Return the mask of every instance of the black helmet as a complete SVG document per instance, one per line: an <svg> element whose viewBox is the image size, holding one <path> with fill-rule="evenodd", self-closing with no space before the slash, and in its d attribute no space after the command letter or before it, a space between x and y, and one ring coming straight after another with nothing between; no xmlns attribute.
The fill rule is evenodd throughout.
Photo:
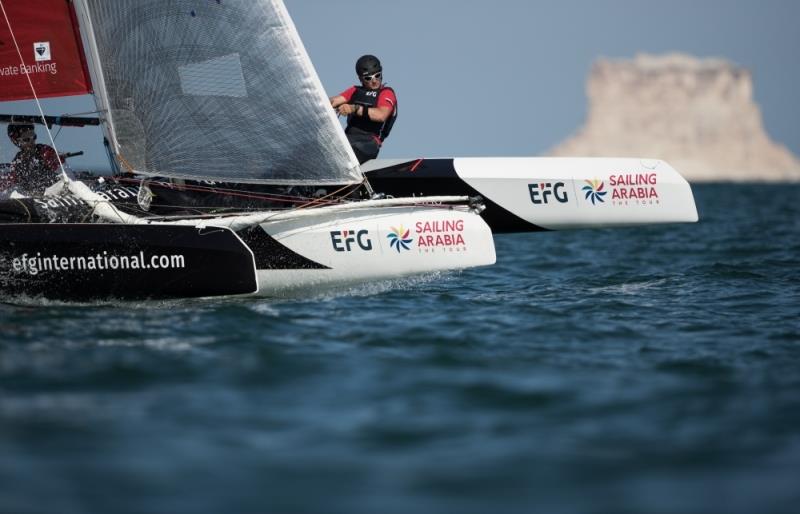
<svg viewBox="0 0 800 514"><path fill-rule="evenodd" d="M29 130L34 130L34 124L9 123L7 129L8 137L11 139L15 139L21 134Z"/></svg>
<svg viewBox="0 0 800 514"><path fill-rule="evenodd" d="M365 75L370 75L382 71L382 67L378 58L373 55L364 55L358 59L355 66L357 75L361 77Z"/></svg>

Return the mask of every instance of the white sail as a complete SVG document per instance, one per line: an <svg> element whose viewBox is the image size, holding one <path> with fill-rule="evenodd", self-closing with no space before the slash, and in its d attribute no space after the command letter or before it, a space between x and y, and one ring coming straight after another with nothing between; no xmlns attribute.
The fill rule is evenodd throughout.
<svg viewBox="0 0 800 514"><path fill-rule="evenodd" d="M112 146L124 168L143 174L196 179L279 184L340 184L361 182L362 174L296 30L281 0L80 0L76 4L88 44L89 58L101 107L107 112L108 130Z"/></svg>

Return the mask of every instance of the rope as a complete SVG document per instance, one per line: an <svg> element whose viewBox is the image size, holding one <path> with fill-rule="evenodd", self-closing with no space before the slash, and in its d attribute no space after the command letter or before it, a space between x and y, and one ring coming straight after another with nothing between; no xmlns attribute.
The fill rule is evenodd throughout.
<svg viewBox="0 0 800 514"><path fill-rule="evenodd" d="M127 172L133 174L134 170L133 166L120 154L116 154L118 161L122 164L124 168L126 168Z"/></svg>

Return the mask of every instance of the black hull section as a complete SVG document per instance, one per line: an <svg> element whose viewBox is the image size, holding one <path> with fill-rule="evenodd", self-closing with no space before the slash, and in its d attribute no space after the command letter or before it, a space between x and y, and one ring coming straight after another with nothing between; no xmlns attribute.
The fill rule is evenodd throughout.
<svg viewBox="0 0 800 514"><path fill-rule="evenodd" d="M253 255L245 244L229 229L150 225L82 224L49 224L24 223L20 224L0 224L0 300L10 301L19 296L75 301L163 299L246 294L258 291Z"/></svg>
<svg viewBox="0 0 800 514"><path fill-rule="evenodd" d="M459 177L455 168L453 159L419 159L384 168L372 170L365 173L375 191L395 197L418 197L442 195L465 196L482 196L486 208L481 215L494 233L534 232L548 230L523 219L482 195L480 191L476 190Z"/></svg>

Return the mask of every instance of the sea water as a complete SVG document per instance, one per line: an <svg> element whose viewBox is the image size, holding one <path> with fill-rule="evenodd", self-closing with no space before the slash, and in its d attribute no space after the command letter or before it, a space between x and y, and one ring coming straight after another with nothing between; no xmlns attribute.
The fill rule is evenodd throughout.
<svg viewBox="0 0 800 514"><path fill-rule="evenodd" d="M498 264L492 267L364 286L309 298L96 306L0 305L0 512L29 513L249 512L394 513L459 512L759 513L800 511L800 185L710 185L695 187L700 223L623 229L503 235L496 237Z"/></svg>

